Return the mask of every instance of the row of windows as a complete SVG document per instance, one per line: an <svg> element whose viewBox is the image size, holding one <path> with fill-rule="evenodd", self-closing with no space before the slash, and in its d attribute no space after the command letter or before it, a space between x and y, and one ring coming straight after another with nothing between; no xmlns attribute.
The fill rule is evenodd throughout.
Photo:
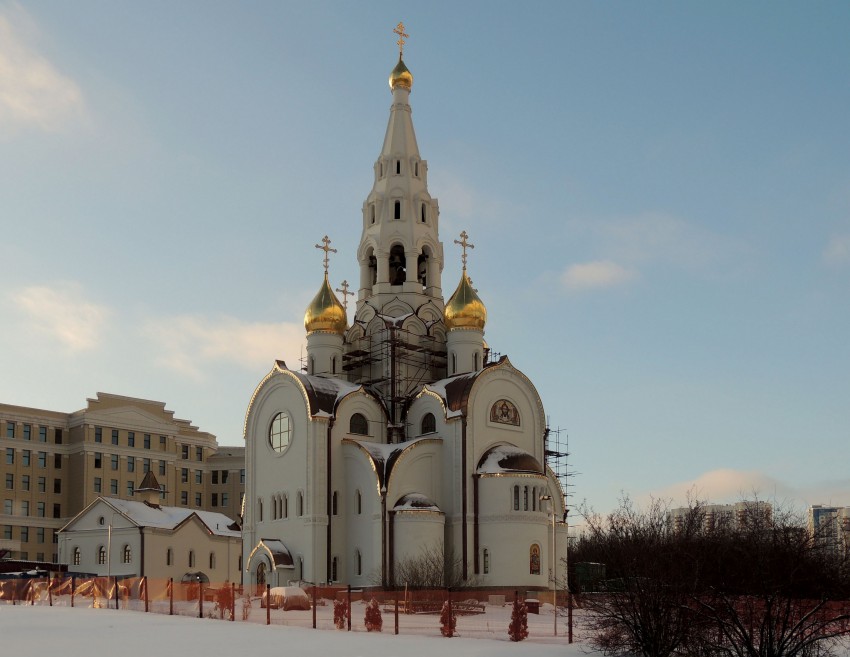
<svg viewBox="0 0 850 657"><path fill-rule="evenodd" d="M398 220L402 219L401 200L393 200L393 219ZM427 223L428 212L427 208L427 204L423 202L420 205L420 223ZM376 220L376 208L373 203L370 207L370 220L371 224L375 224Z"/></svg>
<svg viewBox="0 0 850 657"><path fill-rule="evenodd" d="M181 458L184 460L190 460L190 445L184 444L181 447ZM199 461L203 461L204 452L204 448L200 446L195 446L195 460Z"/></svg>
<svg viewBox="0 0 850 657"><path fill-rule="evenodd" d="M128 544L124 544L121 551L121 556L123 564L128 564L132 563L132 547ZM106 546L99 545L96 552L97 563L100 565L106 564L107 558ZM72 555L73 564L78 567L81 563L81 549L78 547L74 547ZM190 569L196 567L196 556L194 550L189 550L187 557L187 564ZM166 554L166 565L170 566L174 565L174 552L172 548L168 548ZM208 562L210 569L216 569L216 552L210 552ZM242 567L242 558L240 554L238 558L239 562L238 567L240 571Z"/></svg>
<svg viewBox="0 0 850 657"><path fill-rule="evenodd" d="M21 458L21 466L28 467L32 465L32 451L28 449L20 450ZM48 456L48 452L39 451L36 455L38 468L47 468ZM14 465L16 460L16 449L9 446L6 450L6 456L5 460L7 465ZM61 461L62 455L56 452L53 457L54 468L61 469Z"/></svg>
<svg viewBox="0 0 850 657"><path fill-rule="evenodd" d="M16 423L12 421L6 421L6 438L13 439L16 437ZM47 443L48 427L44 426L37 426L37 436L38 442ZM32 440L32 424L22 424L21 437L24 440ZM63 430L60 428L54 428L54 444L62 444L63 438Z"/></svg>
<svg viewBox="0 0 850 657"><path fill-rule="evenodd" d="M20 551L18 558L23 561L29 561L29 551ZM45 562L45 552L36 552L35 557L35 561L41 562ZM58 564L58 553L53 552L51 563Z"/></svg>
<svg viewBox="0 0 850 657"><path fill-rule="evenodd" d="M31 491L31 475L23 474L20 479L20 491ZM6 490L15 490L15 478L13 473L6 473L5 478L5 486ZM47 478L40 475L37 479L36 490L41 493L45 493L47 488ZM61 479L53 479L53 493L57 494L61 494Z"/></svg>
<svg viewBox="0 0 850 657"><path fill-rule="evenodd" d="M521 506L523 511L545 511L543 502L540 498L543 494L548 495L548 488L533 486L532 487L515 485L512 491L512 508L516 511L521 510Z"/></svg>
<svg viewBox="0 0 850 657"><path fill-rule="evenodd" d="M402 160L396 159L392 163L390 168L394 168L395 172L395 175L401 175L402 171ZM385 174L385 163L382 159L378 164L379 177L383 178ZM417 160L413 162L413 173L414 177L419 177L419 170L420 162Z"/></svg>
<svg viewBox="0 0 850 657"><path fill-rule="evenodd" d="M18 504L20 512L18 515L26 517L31 516L31 502L28 500L19 500ZM48 506L46 502L40 501L35 503L35 513L36 517L48 517L47 512ZM11 499L4 499L3 512L6 515L14 515L15 500ZM61 504L57 503L52 505L52 518L61 518Z"/></svg>
<svg viewBox="0 0 850 657"><path fill-rule="evenodd" d="M46 537L51 536L52 543L58 543L58 535L49 528L37 527L35 534L37 543L42 544L46 542ZM26 526L20 526L19 538L22 543L30 542L30 527ZM13 540L13 525L4 525L3 534L4 539L9 540Z"/></svg>
<svg viewBox="0 0 850 657"><path fill-rule="evenodd" d="M126 435L127 439L125 444L129 447L136 447L136 432L127 430ZM94 443L103 443L103 427L95 427ZM119 438L120 434L118 429L111 429L111 445L119 446ZM151 449L151 434L146 433L142 435L142 446L146 449ZM163 435L159 435L159 441L160 449L165 449L167 445L167 437Z"/></svg>

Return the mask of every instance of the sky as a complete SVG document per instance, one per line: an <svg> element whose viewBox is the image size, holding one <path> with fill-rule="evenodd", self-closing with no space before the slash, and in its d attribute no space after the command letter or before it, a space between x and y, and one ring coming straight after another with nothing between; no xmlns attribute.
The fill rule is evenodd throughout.
<svg viewBox="0 0 850 657"><path fill-rule="evenodd" d="M278 358L296 368L304 352L303 312L322 282L322 253L313 247L326 233L332 239L331 282L359 281L355 255L374 162L380 151L392 99L386 78L397 60L395 25L403 20L409 35L403 56L415 79L410 99L420 152L429 164L429 192L440 202L445 292L460 278L460 251L452 242L463 229L470 235L469 272L488 310L486 341L530 377L570 453L570 503L606 512L624 494L641 501L653 496L682 504L689 490L714 503L755 496L802 505L850 503L850 3L732 2L262 2L84 0L0 2L0 402L71 413L100 391L157 400L227 445L242 445L242 425L252 391Z"/></svg>

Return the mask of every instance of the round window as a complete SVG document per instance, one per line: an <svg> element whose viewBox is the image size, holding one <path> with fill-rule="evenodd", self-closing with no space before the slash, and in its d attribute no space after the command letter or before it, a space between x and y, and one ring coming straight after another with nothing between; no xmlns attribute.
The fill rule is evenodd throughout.
<svg viewBox="0 0 850 657"><path fill-rule="evenodd" d="M292 435L292 429L291 420L288 414L283 412L277 414L272 421L269 431L269 441L271 448L280 453L284 452L288 447L290 443Z"/></svg>

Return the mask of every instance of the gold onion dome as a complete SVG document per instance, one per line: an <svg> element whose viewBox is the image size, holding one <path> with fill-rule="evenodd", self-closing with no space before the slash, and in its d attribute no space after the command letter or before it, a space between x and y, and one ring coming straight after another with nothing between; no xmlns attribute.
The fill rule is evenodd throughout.
<svg viewBox="0 0 850 657"><path fill-rule="evenodd" d="M327 274L325 274L323 284L305 312L304 325L307 332L322 331L332 332L342 335L347 327L347 319L345 309L332 290L329 284Z"/></svg>
<svg viewBox="0 0 850 657"><path fill-rule="evenodd" d="M400 54L398 63L392 71L389 77L389 87L394 90L398 86L406 89L409 91L412 89L413 79L412 75L404 63Z"/></svg>
<svg viewBox="0 0 850 657"><path fill-rule="evenodd" d="M469 328L483 330L487 319L487 312L483 303L471 285L465 270L464 270L459 285L450 298L444 309L444 323L449 330L457 328Z"/></svg>

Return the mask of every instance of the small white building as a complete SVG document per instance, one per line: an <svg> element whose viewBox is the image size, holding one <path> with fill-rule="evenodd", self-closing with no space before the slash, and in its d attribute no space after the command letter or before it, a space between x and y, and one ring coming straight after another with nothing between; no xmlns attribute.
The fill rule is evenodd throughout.
<svg viewBox="0 0 850 657"><path fill-rule="evenodd" d="M188 575L211 582L241 582L241 531L237 523L223 514L159 505L160 488L152 472L148 472L136 494L142 501L133 501L104 497L97 498L58 531L60 562L67 564L69 573L83 573L101 576L171 578L178 582Z"/></svg>

